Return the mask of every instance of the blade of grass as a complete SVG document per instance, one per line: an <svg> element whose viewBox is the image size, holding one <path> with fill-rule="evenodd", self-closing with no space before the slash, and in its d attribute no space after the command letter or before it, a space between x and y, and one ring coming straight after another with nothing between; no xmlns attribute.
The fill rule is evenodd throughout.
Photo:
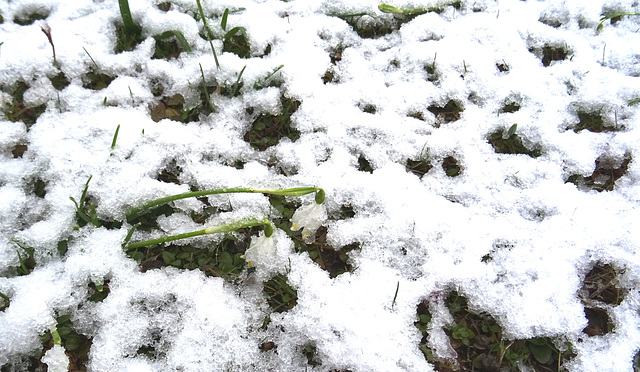
<svg viewBox="0 0 640 372"><path fill-rule="evenodd" d="M113 155L113 151L115 147L119 131L120 127L120 124L119 123L115 131L112 142L111 147L111 151L112 151L111 155Z"/></svg>
<svg viewBox="0 0 640 372"><path fill-rule="evenodd" d="M189 44L184 36L180 31L176 30L170 30L162 33L163 34L156 35L153 37L157 40L160 40L168 38L174 36L180 44L180 45L185 52L191 52L191 48Z"/></svg>
<svg viewBox="0 0 640 372"><path fill-rule="evenodd" d="M204 28L207 34L207 38L209 42L215 61L217 69L221 68L220 67L215 49L212 42L213 36L211 31L208 26L204 13L200 0L196 0L199 12L203 22Z"/></svg>
<svg viewBox="0 0 640 372"><path fill-rule="evenodd" d="M241 70L235 83L233 84L232 97L235 97L237 94L240 86L239 85L240 80L245 69L246 69L246 65L245 65L242 70Z"/></svg>
<svg viewBox="0 0 640 372"><path fill-rule="evenodd" d="M128 0L118 0L121 15L124 25L126 32L130 37L138 33L139 33L139 29L137 25L133 21L129 5Z"/></svg>
<svg viewBox="0 0 640 372"><path fill-rule="evenodd" d="M225 8L225 10L223 14L221 22L221 26L224 32L225 31L226 31L227 20L229 12L229 9L227 8Z"/></svg>
<svg viewBox="0 0 640 372"><path fill-rule="evenodd" d="M209 107L212 112L216 111L212 101L211 100L206 84L206 80L204 74L201 64L199 64L202 77L202 89L205 96L205 98Z"/></svg>
<svg viewBox="0 0 640 372"><path fill-rule="evenodd" d="M88 55L92 62L95 68L96 68L96 73L99 69L99 68L95 61L87 50L83 47L83 49L87 55ZM106 97L105 100L106 102Z"/></svg>

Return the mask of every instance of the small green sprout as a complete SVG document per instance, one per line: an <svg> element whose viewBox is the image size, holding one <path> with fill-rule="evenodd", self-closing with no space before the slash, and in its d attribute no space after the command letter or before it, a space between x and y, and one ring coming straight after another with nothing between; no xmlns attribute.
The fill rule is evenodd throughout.
<svg viewBox="0 0 640 372"><path fill-rule="evenodd" d="M76 207L76 217L78 222L78 226L83 226L89 223L93 224L96 227L100 227L101 225L97 217L95 206L92 202L88 207L89 211L86 211L87 207L86 202L86 194L90 180L93 178L90 176L86 183L81 195L80 200L77 202L73 197L69 197Z"/></svg>
<svg viewBox="0 0 640 372"><path fill-rule="evenodd" d="M17 245L27 254L24 258L20 252L21 251L17 251L18 258L20 266L17 269L19 275L27 275L35 268L34 249L29 247L28 247L13 239L9 239Z"/></svg>
<svg viewBox="0 0 640 372"><path fill-rule="evenodd" d="M119 123L115 131L112 142L111 147L111 151L110 156L114 155L113 154L113 151L115 147L117 140L118 135L120 127L120 125Z"/></svg>
<svg viewBox="0 0 640 372"><path fill-rule="evenodd" d="M232 91L231 96L233 97L237 96L239 90L241 86L240 81L242 75L246 68L246 64L240 72L236 81L232 86Z"/></svg>

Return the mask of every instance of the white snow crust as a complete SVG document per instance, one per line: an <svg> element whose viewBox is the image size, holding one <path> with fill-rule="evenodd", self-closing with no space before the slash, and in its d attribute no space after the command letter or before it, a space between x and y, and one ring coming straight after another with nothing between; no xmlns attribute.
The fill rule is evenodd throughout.
<svg viewBox="0 0 640 372"><path fill-rule="evenodd" d="M459 7L417 16L392 33L378 38L362 38L338 15L368 13L359 22L393 19L393 15L380 13L377 0L201 1L213 32L220 68L216 67L208 42L198 35L202 28L195 0L175 0L169 12L158 10L159 0L129 1L134 20L147 38L131 52L115 53L115 24L121 20L117 0L0 0L0 87L7 88L19 80L30 83L23 100L30 105L46 104L46 110L30 128L0 113L0 291L10 298L10 305L0 313L0 365L17 365L41 346L39 336L55 325L57 315L70 314L76 331L92 339L89 371L433 371L417 346L422 336L415 326L417 304L452 288L466 296L472 309L495 317L508 340L558 336L572 343L576 357L563 366L569 371L633 371L633 358L640 349L640 135L640 104L628 104L640 96L640 16L628 16L595 32L602 13L640 10L633 0L502 1L462 0ZM331 279L306 253L297 253L284 231L275 231L274 265L264 265L234 281L170 267L143 272L121 247L130 224L114 229L86 226L76 230L75 208L69 197L78 199L90 175L89 192L100 219L122 221L128 209L155 198L200 189L231 187L267 188L317 186L326 190L326 208L331 217L347 204L356 212L354 218L326 220L328 242L336 248L357 242L362 250L348 253L353 270ZM199 225L186 216L204 206L194 198L174 203L183 213L159 219L160 231L134 234L136 240L196 230L248 217L261 219L279 215L262 194L209 195L210 204L231 209ZM607 308L615 329L604 336L589 337L582 331L588 323L578 293L585 275L597 263L610 263L624 272L620 283L628 292L621 304ZM201 80L200 64L207 80L232 84L245 64L244 84L237 97L212 96L218 111L188 124L165 119L155 123L150 116L154 83L163 82L166 97L180 92L187 101L199 98ZM280 95L302 102L291 120L301 136L259 152L243 139L251 124L244 110L276 114L281 113ZM571 175L592 176L599 158L618 164L630 157L627 170L611 191L586 190L566 181ZM297 306L286 312L270 313L262 282L280 272L297 292ZM58 62L71 84L58 93L47 77L57 72L41 21L22 27L11 20L35 9L47 10ZM245 26L251 46L251 59L222 52L220 17L225 8L233 9L227 28ZM540 157L496 153L486 138L495 131L506 131L514 122L525 146L540 149ZM172 60L152 59L156 34L179 29L194 49ZM117 77L104 91L82 88L82 76L93 65L83 47L104 72ZM599 112L607 126L621 129L608 132L574 131L580 111ZM14 240L35 250L36 268L27 276L16 276L19 249ZM430 109L453 100L463 107L459 120L444 124ZM89 284L109 280L110 293L103 302L88 302ZM180 185L158 181L155 177L171 162L181 167ZM564 47L570 55L544 66L541 60L545 46ZM433 167L421 177L406 170L406 162L429 158ZM255 90L254 84L281 64L285 66L273 76L282 86ZM448 338L437 328L429 342L446 357ZM400 8L435 6L439 2L398 0L391 4ZM321 365L311 366L300 348L313 343ZM454 156L461 170L457 177L448 176L441 163ZM161 352L155 359L135 352L152 340ZM34 196L32 184L38 177L47 185L45 198ZM435 327L451 322L449 313L436 311L432 309ZM500 112L507 99L518 103L520 110L510 113ZM359 171L360 156L368 160L373 172ZM61 257L56 244L68 239L69 251ZM271 340L278 348L262 353L260 344ZM431 82L425 67L434 65L438 79ZM11 152L18 144L28 145L22 157ZM333 71L333 82L322 82L327 70ZM111 145L117 125L121 128L113 151ZM11 97L4 92L0 103L11 104ZM313 202L312 196L297 198L304 204ZM331 56L340 48L340 59L332 63ZM242 170L232 166L236 160L246 163ZM375 106L375 113L363 112L366 105ZM216 241L216 236L190 239Z"/></svg>

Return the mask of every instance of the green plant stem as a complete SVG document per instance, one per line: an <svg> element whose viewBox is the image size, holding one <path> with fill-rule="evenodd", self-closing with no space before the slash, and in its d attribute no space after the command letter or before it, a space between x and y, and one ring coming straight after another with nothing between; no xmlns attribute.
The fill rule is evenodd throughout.
<svg viewBox="0 0 640 372"><path fill-rule="evenodd" d="M155 199L140 206L132 209L127 212L126 217L129 220L139 215L143 211L147 209L173 201L187 198L218 194L235 193L257 193L277 195L288 196L301 196L315 192L321 192L324 196L324 189L317 187L300 187L298 188L267 190L263 190L247 188L230 188L214 189L188 192Z"/></svg>
<svg viewBox="0 0 640 372"><path fill-rule="evenodd" d="M229 224L217 226L191 232L168 236L165 237L127 244L125 248L128 249L133 249L145 246L159 244L172 241L193 237L202 235L220 233L234 231L243 228L263 225L268 226L272 225L265 219L260 220L256 219L244 219Z"/></svg>

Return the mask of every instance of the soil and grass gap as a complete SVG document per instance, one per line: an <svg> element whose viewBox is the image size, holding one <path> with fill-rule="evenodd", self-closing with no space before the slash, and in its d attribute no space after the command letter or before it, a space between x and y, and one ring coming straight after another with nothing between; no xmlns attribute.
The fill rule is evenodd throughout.
<svg viewBox="0 0 640 372"><path fill-rule="evenodd" d="M291 127L291 117L302 103L292 98L288 98L283 95L280 99L282 108L280 114L260 114L253 122L249 131L244 136L244 140L250 144L255 150L263 151L270 147L277 145L282 138L288 138L294 143L300 136L300 132L296 129Z"/></svg>
<svg viewBox="0 0 640 372"><path fill-rule="evenodd" d="M517 371L524 365L536 371L562 371L562 365L575 356L569 343L565 342L563 350L559 350L556 346L556 342L549 338L535 338L523 340L509 340L504 338L501 327L491 315L470 310L468 300L462 295L456 291L452 291L447 294L439 294L432 298L419 303L416 311L418 320L414 323L423 336L418 345L426 360L434 365L435 370L439 372L452 371ZM430 306L435 301L443 301L454 321L443 329L449 338L450 345L457 354L456 359L442 359L438 358L428 344L429 325L432 320Z"/></svg>
<svg viewBox="0 0 640 372"><path fill-rule="evenodd" d="M488 135L488 142L493 146L495 153L508 154L525 154L533 158L538 158L541 154L541 150L537 145L534 149L530 149L523 145L522 139L516 134L517 124L513 124L508 130L499 129Z"/></svg>
<svg viewBox="0 0 640 372"><path fill-rule="evenodd" d="M20 80L15 82L12 86L5 87L1 90L12 96L10 102L4 101L2 103L2 110L4 114L9 121L16 122L20 121L23 122L28 130L37 120L46 109L46 104L34 105L29 105L24 102L24 94L30 86L25 81Z"/></svg>
<svg viewBox="0 0 640 372"><path fill-rule="evenodd" d="M597 158L595 162L595 170L591 175L586 177L580 174L576 174L569 176L566 182L574 183L580 189L585 191L594 190L599 192L606 191L613 191L615 186L616 181L627 173L628 167L632 159L631 154L627 153L622 159L617 159L609 155L604 154Z"/></svg>
<svg viewBox="0 0 640 372"><path fill-rule="evenodd" d="M293 240L296 252L301 253L307 253L309 256L319 267L328 272L330 277L334 278L346 272L352 272L354 269L349 259L349 253L353 251L360 251L361 247L359 243L353 243L340 247L334 247L327 242L327 228L323 226L316 231L315 237L313 242L309 244L304 242L302 235L300 230L294 231L291 230L291 219L295 210L299 207L299 203L293 200L287 200L284 196L274 195L269 195L269 199L271 206L279 212L282 217L274 218L270 218L273 225L282 230ZM342 220L354 217L355 213L351 205L342 205L339 210L334 213L330 216L330 220Z"/></svg>
<svg viewBox="0 0 640 372"><path fill-rule="evenodd" d="M30 12L19 12L13 17L13 22L19 25L24 26L30 25L39 20L46 20L50 13L50 10L44 7L39 7Z"/></svg>
<svg viewBox="0 0 640 372"><path fill-rule="evenodd" d="M428 157L420 156L417 160L407 159L405 166L406 171L410 172L422 179L423 176L428 173L431 168L433 168L433 165Z"/></svg>
<svg viewBox="0 0 640 372"><path fill-rule="evenodd" d="M584 306L584 311L588 324L582 331L590 337L597 336L602 336L614 330L614 325L608 313L608 307L620 305L628 293L627 289L620 286L620 276L624 274L625 270L621 269L610 263L597 262L586 275L583 281L583 285L578 293L578 296Z"/></svg>
<svg viewBox="0 0 640 372"><path fill-rule="evenodd" d="M462 104L455 100L450 100L443 106L435 105L431 105L426 109L430 112L435 115L436 121L436 128L443 124L454 122L460 119L463 109Z"/></svg>
<svg viewBox="0 0 640 372"><path fill-rule="evenodd" d="M288 284L286 275L279 274L263 284L263 291L267 298L267 302L273 312L279 313L288 311L297 305L297 291Z"/></svg>

